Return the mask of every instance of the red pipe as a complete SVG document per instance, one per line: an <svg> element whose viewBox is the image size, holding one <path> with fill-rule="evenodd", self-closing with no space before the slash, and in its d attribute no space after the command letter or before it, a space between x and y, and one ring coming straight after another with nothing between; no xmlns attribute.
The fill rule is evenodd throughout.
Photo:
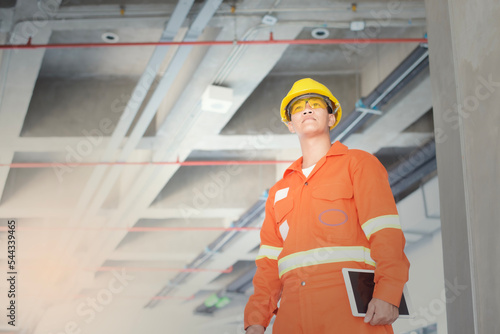
<svg viewBox="0 0 500 334"><path fill-rule="evenodd" d="M61 163L57 162L43 163L22 163L0 164L0 167L21 168L37 168L60 167L69 167L71 168L79 166L117 165L170 165L193 166L203 166L226 165L269 165L285 163L290 164L294 161L276 160L230 160L228 161L192 161L160 162L92 162L70 163Z"/></svg>
<svg viewBox="0 0 500 334"><path fill-rule="evenodd" d="M125 298L144 299L163 300L172 299L191 300L195 298L194 295L188 297L176 296L156 296L152 297L148 296L132 295L128 295L118 294L119 298ZM95 297L95 295L87 294L78 294L73 296L73 299L77 299L91 297Z"/></svg>
<svg viewBox="0 0 500 334"><path fill-rule="evenodd" d="M175 45L179 46L186 45L196 46L211 45L261 45L280 44L299 45L322 44L379 44L402 43L427 43L427 38L383 38L379 39L325 39L321 40L313 39L281 40L277 40L273 39L265 40L247 41L243 40L225 41L198 41L146 42L132 42L110 43L72 43L50 44L32 44L30 39L26 45L0 45L0 49L36 49L83 48L116 47L151 46L170 46Z"/></svg>
<svg viewBox="0 0 500 334"><path fill-rule="evenodd" d="M17 227L16 231L68 231L72 230L85 231L117 231L140 232L159 232L182 231L235 231L239 232L254 231L258 231L262 228L258 227L227 227L229 228L221 227ZM0 232L4 232L8 231L8 226L0 226Z"/></svg>
<svg viewBox="0 0 500 334"><path fill-rule="evenodd" d="M188 273L205 272L230 273L233 271L233 266L231 266L226 269L218 269L196 268L177 268L155 267L138 267L116 266L103 266L99 267L85 267L81 269L92 272L107 272L121 270L125 270L128 272L190 272ZM65 269L70 270L75 270L80 268L75 267L71 266L64 266Z"/></svg>
<svg viewBox="0 0 500 334"><path fill-rule="evenodd" d="M232 272L233 268L231 265L229 268L223 270L217 269L193 268L165 268L143 267L116 267L102 266L104 267L92 268L84 268L85 270L92 271L97 271L101 272L108 271L112 271L121 269L125 269L128 272L150 272L167 271L172 272L170 271L179 272L213 272L228 273Z"/></svg>

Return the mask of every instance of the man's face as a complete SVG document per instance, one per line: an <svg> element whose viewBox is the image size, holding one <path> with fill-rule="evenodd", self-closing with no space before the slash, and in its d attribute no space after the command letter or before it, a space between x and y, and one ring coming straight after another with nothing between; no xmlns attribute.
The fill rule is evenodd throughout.
<svg viewBox="0 0 500 334"><path fill-rule="evenodd" d="M300 136L310 136L325 132L329 134L329 129L335 122L335 114L329 114L324 100L315 98L305 98L307 99L300 100L295 104L291 106L291 120L288 124L289 132L296 133Z"/></svg>

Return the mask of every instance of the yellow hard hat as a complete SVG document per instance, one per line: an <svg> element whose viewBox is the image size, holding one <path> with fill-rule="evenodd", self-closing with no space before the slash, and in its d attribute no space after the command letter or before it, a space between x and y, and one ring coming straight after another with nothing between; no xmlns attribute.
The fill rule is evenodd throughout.
<svg viewBox="0 0 500 334"><path fill-rule="evenodd" d="M295 98L305 94L317 94L322 96L325 98L330 100L331 104L332 112L336 113L336 119L335 124L330 127L330 130L334 128L339 122L341 118L342 114L342 110L340 104L327 87L320 83L310 78L306 78L298 80L294 83L291 89L282 101L281 104L280 112L282 120L285 124L289 122L287 112L287 108L290 102Z"/></svg>

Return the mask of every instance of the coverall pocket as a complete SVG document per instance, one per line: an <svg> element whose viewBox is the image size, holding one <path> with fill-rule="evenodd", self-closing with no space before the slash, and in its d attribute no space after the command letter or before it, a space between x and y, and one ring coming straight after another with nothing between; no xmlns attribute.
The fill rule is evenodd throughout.
<svg viewBox="0 0 500 334"><path fill-rule="evenodd" d="M352 185L347 183L334 183L332 184L325 184L314 188L312 192L312 207L315 220L314 229L314 233L326 241L331 242L344 241L355 237L355 224L356 220Z"/></svg>

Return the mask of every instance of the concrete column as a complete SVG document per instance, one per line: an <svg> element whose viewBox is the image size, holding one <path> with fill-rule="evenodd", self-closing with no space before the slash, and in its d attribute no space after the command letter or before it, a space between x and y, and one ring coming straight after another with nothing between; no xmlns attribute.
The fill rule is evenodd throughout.
<svg viewBox="0 0 500 334"><path fill-rule="evenodd" d="M470 0L446 0L438 1L426 0L430 57L430 69L433 94L434 116L441 208L444 266L444 272L447 289L447 320L449 333L472 333L481 334L500 333L500 323L497 318L500 313L500 261L498 261L500 228L500 128L500 67L498 61L500 54L500 41L497 36L500 29L500 2L493 0L474 1Z"/></svg>

